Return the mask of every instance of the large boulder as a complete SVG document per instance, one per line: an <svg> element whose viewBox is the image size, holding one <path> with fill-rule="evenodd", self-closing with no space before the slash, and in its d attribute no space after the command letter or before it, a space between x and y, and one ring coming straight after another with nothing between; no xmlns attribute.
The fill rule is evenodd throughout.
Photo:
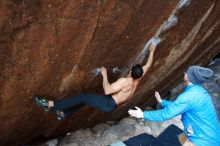
<svg viewBox="0 0 220 146"><path fill-rule="evenodd" d="M166 1L156 0L152 1L138 0L22 0L0 0L0 80L1 84L0 89L0 123L1 127L0 141L1 145L20 145L26 143L35 138L40 137L51 137L59 135L72 130L89 127L107 120L118 120L127 114L127 109L136 105L142 106L146 104L150 106L156 104L153 94L155 90L159 90L163 95L177 83L183 77L183 73L190 64L198 64L203 65L220 50L220 1L216 0L172 0ZM118 108L112 113L104 113L89 107L84 107L70 118L63 121L57 121L53 113L45 113L33 103L31 97L34 95L44 95L51 99L62 99L80 92L87 92L99 94L103 94L102 83L102 79L99 73L99 67L107 66L111 82L122 74L125 74L125 69L138 62L142 63L146 60L147 54L147 48L151 41L155 40L151 38L156 38L161 41L158 45L154 60L154 64L148 73L143 79L133 99L126 105Z"/></svg>

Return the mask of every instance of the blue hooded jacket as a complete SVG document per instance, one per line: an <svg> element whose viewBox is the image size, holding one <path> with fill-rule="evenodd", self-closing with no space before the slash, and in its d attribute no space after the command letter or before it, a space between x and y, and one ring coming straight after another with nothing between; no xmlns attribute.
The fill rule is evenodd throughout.
<svg viewBox="0 0 220 146"><path fill-rule="evenodd" d="M144 119L147 120L154 121L158 121L158 122L167 120L172 118L178 115L182 114L182 118L181 121L183 122L184 128L184 133L189 139L189 140L197 146L220 146L220 127L218 121L217 115L210 96L209 94L202 86L193 84L186 87L184 92L179 96L177 98L174 102L164 100L163 99L161 103L164 108L160 110L152 111L145 111L144 114Z"/></svg>

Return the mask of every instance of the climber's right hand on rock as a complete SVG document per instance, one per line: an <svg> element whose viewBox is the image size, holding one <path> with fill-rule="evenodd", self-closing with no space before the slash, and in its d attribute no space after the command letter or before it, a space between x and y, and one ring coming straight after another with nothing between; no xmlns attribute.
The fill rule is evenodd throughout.
<svg viewBox="0 0 220 146"><path fill-rule="evenodd" d="M151 43L149 47L149 51L152 52L154 52L156 48L156 45Z"/></svg>
<svg viewBox="0 0 220 146"><path fill-rule="evenodd" d="M107 73L107 71L105 67L101 67L101 73L102 75L106 75Z"/></svg>

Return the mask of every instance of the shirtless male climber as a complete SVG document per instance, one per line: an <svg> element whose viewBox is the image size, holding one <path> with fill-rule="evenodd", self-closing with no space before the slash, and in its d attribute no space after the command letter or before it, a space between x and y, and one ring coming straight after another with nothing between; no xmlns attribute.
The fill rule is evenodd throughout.
<svg viewBox="0 0 220 146"><path fill-rule="evenodd" d="M110 112L114 110L117 106L124 103L130 99L131 99L133 94L137 87L140 80L146 73L149 69L151 66L153 61L153 57L156 47L156 45L151 44L149 48L150 53L147 62L143 67L139 64L136 65L132 67L129 73L126 77L122 77L120 78L115 82L111 84L109 83L106 68L104 67L101 68L101 73L103 77L103 86L105 94L106 95L97 95L84 93L61 100L54 100L56 101L48 100L41 96L34 96L33 99L39 106L43 107L45 111L51 110L52 111L56 112L57 118L59 120L61 120L70 115L77 110L76 106L83 105L87 105L94 108L98 109L104 112Z"/></svg>

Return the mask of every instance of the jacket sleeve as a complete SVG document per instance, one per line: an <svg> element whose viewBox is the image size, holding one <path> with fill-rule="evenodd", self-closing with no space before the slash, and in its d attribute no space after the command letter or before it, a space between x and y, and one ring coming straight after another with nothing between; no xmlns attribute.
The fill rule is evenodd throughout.
<svg viewBox="0 0 220 146"><path fill-rule="evenodd" d="M166 100L162 100L161 104L164 108L165 107L169 106L172 102Z"/></svg>
<svg viewBox="0 0 220 146"><path fill-rule="evenodd" d="M153 111L144 111L144 120L147 120L159 122L167 120L172 118L178 115L183 113L188 110L189 110L191 105L190 98L186 93L182 93L174 102L169 102L169 103L164 109Z"/></svg>

